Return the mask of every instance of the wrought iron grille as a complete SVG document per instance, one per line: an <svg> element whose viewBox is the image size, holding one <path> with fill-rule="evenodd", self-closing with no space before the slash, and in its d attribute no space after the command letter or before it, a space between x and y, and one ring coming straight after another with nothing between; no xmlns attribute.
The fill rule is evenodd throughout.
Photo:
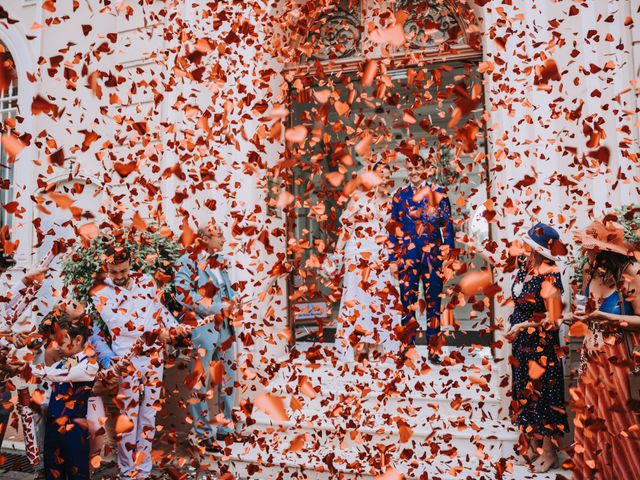
<svg viewBox="0 0 640 480"><path fill-rule="evenodd" d="M352 0L342 0L336 4L327 7L309 34L308 40L314 48L311 58L319 60L339 59L351 57L357 54L361 49L362 23L360 2Z"/></svg>
<svg viewBox="0 0 640 480"><path fill-rule="evenodd" d="M398 0L397 5L399 10L403 10L410 14L404 25L406 35L411 49L438 49L444 42L450 45L464 43L465 38L464 33L455 17L447 5L443 1L425 0Z"/></svg>

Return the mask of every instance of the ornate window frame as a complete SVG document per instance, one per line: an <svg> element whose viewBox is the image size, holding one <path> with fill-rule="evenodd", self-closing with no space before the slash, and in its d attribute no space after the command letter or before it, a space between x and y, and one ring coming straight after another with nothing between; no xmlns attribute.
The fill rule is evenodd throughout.
<svg viewBox="0 0 640 480"><path fill-rule="evenodd" d="M0 24L0 40L10 53L15 64L19 88L17 98L18 110L23 120L20 126L21 131L34 131L35 119L31 112L31 104L34 97L37 93L37 85L29 81L26 74L38 72L36 59L27 40L24 32L19 24ZM20 228L14 228L11 239L20 241L16 256L17 264L15 268L27 268L32 262L31 258L33 239L35 235L33 224L32 207L29 200L29 196L24 196L26 211L19 223ZM26 147L21 153L17 161L26 160L14 172L13 183L29 192L33 192L36 188L36 171L35 164L31 160L38 157L38 149L33 144ZM13 227L17 227L18 222L14 221Z"/></svg>
<svg viewBox="0 0 640 480"><path fill-rule="evenodd" d="M456 44L451 48L438 49L437 44L429 45L416 45L412 48L401 48L384 55L381 49L376 50L367 45L368 38L364 36L357 55L334 58L303 60L298 63L285 65L284 72L290 86L297 82L306 82L312 77L316 77L319 71L326 75L338 73L350 75L362 70L364 62L369 59L377 60L386 64L389 69L398 72L417 67L422 68L431 64L441 64L456 60L476 62L482 61L482 47L477 18L470 6L457 0L421 0L436 4L440 8L446 8L450 16L454 18L464 37L464 42ZM287 280L287 312L290 328L294 333L298 321L303 319L295 319L292 295L296 290L292 275ZM360 8L363 25L371 25L371 18L367 18L368 9L374 4L373 0L363 0L360 4ZM285 179L280 178L269 184L272 192L281 191L283 187L288 190ZM291 215L285 212L285 223L288 234L293 230L294 221ZM488 312L491 324L493 324L493 303ZM488 159L485 142L485 171L488 172ZM487 178L485 178L488 196L490 192ZM296 343L295 334L291 339L291 343ZM292 110L292 105L288 103L288 109ZM316 318L310 313L309 319ZM366 56L363 52L372 52ZM315 311L320 317L324 315ZM310 308L315 304L309 303ZM295 126L289 123L288 127ZM271 202L275 205L275 199Z"/></svg>
<svg viewBox="0 0 640 480"><path fill-rule="evenodd" d="M326 73L337 71L350 71L358 69L366 57L374 59L383 58L395 63L409 60L413 57L418 58L422 61L434 61L443 62L454 58L461 59L480 58L482 54L481 38L476 15L469 5L458 0L397 0L393 2L381 2L373 0L360 0L357 13L362 33L358 39L359 45L354 48L348 48L346 52L354 51L354 55L323 56L324 58L305 57L303 52L309 50L308 37L293 44L292 48L298 51L301 61L285 65L284 72L294 72L294 76L306 76L320 64ZM452 46L451 51L445 52L433 45L424 45L416 44L408 49L402 48L384 55L379 47L375 47L367 30L374 22L375 18L372 13L374 7L378 7L383 3L405 6L411 1L422 2L427 2L440 10L445 9L456 23L465 41L457 45ZM340 8L335 15L330 11L329 16L334 16L337 22L345 21L344 8ZM357 23L349 22L351 31L358 29ZM409 16L406 21L411 25L415 23ZM333 37L343 39L336 32ZM341 0L345 2L352 2L355 0ZM396 12L403 9L397 7Z"/></svg>

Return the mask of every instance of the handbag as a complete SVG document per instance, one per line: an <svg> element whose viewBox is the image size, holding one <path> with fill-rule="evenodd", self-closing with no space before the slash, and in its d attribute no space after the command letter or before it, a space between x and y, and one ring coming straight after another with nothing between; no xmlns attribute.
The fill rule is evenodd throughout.
<svg viewBox="0 0 640 480"><path fill-rule="evenodd" d="M631 345L632 339L630 332L623 332L622 333L624 343L630 360L633 366L628 375L630 408L635 412L640 412L640 367L634 353L637 353L640 357L640 345ZM622 316L626 314L625 311L624 300L619 289L618 292L619 299Z"/></svg>

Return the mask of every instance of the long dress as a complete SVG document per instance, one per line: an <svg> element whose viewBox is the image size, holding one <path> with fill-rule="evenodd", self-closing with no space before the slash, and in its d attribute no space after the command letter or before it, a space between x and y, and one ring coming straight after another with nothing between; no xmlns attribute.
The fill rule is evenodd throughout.
<svg viewBox="0 0 640 480"><path fill-rule="evenodd" d="M621 330L610 325L596 324L585 338L582 354L581 371L577 387L572 390L576 415L574 422L575 426L574 467L573 478L577 480L632 480L640 478L640 415L636 414L628 407L629 397L628 375L631 363ZM621 313L618 291L615 291L601 303L600 311L616 314ZM640 341L640 333L625 331L623 335L629 335L630 345L637 345ZM632 304L625 301L625 314L633 314Z"/></svg>
<svg viewBox="0 0 640 480"><path fill-rule="evenodd" d="M362 192L356 192L347 206L340 219L344 235L348 236L344 251L344 268L343 289L338 320L342 325L337 336L340 345L338 349L339 357L344 362L354 362L354 346L358 343L366 343L382 345L383 350L392 351L398 348L398 343L393 339L392 330L401 323L398 291L394 285L386 248L387 233L385 228L389 220L389 202L377 197L373 198Z"/></svg>
<svg viewBox="0 0 640 480"><path fill-rule="evenodd" d="M545 436L561 435L569 430L565 406L564 385L562 362L559 356L560 346L558 330L538 327L532 330L528 328L520 331L512 342L512 415L515 423L523 429ZM541 292L545 281L551 282L556 289L563 290L560 273L552 273L534 276L525 281L527 272L525 267L521 266L512 289L512 297L515 303L514 311L509 319L511 325L532 321L540 321L546 316L547 308Z"/></svg>

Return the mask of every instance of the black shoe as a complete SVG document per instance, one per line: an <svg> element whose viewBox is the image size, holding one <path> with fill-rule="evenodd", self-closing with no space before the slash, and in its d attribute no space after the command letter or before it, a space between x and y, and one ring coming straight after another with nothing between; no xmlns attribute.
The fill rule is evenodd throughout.
<svg viewBox="0 0 640 480"><path fill-rule="evenodd" d="M206 439L202 441L206 451L213 453L222 453L223 449L221 445L213 439Z"/></svg>
<svg viewBox="0 0 640 480"><path fill-rule="evenodd" d="M439 356L433 352L430 351L428 354L428 361L435 365L439 365L441 362L441 360Z"/></svg>
<svg viewBox="0 0 640 480"><path fill-rule="evenodd" d="M223 442L228 445L235 443L245 443L248 439L248 437L242 435L234 432L222 433L218 432L216 435L216 440Z"/></svg>

